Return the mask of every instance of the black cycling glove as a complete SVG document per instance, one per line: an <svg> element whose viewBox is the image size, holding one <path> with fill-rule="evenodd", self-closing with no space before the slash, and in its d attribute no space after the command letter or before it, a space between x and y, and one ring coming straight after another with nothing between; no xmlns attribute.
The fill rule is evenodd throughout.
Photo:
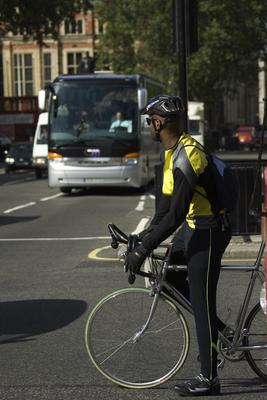
<svg viewBox="0 0 267 400"><path fill-rule="evenodd" d="M133 274L138 273L144 261L147 257L149 253L149 249L148 251L142 244L134 248L134 250L129 253L126 257L125 262L126 267L132 272L135 273Z"/></svg>

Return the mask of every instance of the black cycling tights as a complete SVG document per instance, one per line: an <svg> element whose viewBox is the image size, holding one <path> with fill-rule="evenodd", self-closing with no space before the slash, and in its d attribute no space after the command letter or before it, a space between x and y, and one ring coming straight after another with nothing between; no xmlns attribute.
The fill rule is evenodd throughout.
<svg viewBox="0 0 267 400"><path fill-rule="evenodd" d="M185 222L182 227L177 233L174 240L171 262L176 263L186 263L188 267L188 275L190 298L194 313L201 365L201 371L204 376L210 379L217 376L217 348L218 330L223 330L225 324L217 318L216 309L216 295L222 256L231 238L231 233L230 228L223 228L219 226L207 229L192 229ZM176 285L187 298L189 297L186 275L181 272L179 280ZM169 271L166 279L172 278ZM184 249L185 261L181 256Z"/></svg>

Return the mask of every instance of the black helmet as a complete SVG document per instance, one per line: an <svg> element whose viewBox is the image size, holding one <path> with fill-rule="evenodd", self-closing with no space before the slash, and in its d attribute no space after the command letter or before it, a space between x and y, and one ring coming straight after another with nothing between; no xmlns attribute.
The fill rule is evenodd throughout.
<svg viewBox="0 0 267 400"><path fill-rule="evenodd" d="M150 114L148 115L156 114L163 117L167 117L172 115L176 115L183 111L184 109L183 103L180 97L172 95L168 95L162 94L164 95L159 95L150 99L144 109L142 109L141 114Z"/></svg>

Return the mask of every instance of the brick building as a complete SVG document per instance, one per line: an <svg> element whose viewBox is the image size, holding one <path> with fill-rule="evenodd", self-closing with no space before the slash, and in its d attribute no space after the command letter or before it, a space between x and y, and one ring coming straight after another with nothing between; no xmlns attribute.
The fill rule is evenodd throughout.
<svg viewBox="0 0 267 400"><path fill-rule="evenodd" d="M88 55L92 57L96 56L99 34L103 32L93 11L85 13L76 14L74 24L67 20L61 23L58 40L54 40L50 37L45 38L45 45L41 47L33 40L24 41L22 32L9 32L1 39L0 45L2 49L0 53L0 96L10 97L37 96L39 90L44 87L60 73L77 73L82 59ZM233 98L226 96L222 99L219 109L214 109L207 117L209 130L225 127L232 132L235 125L249 124L254 126L255 116L259 113L262 120L262 99L265 95L265 83L263 90L259 90L259 82L256 78L253 87L240 86L237 93ZM255 72L258 66L255 65Z"/></svg>
<svg viewBox="0 0 267 400"><path fill-rule="evenodd" d="M93 12L89 11L86 13L80 13L75 16L75 24L68 21L63 21L60 27L60 34L58 40L54 40L50 37L45 38L44 45L40 47L35 41L29 40L25 41L21 32L15 34L11 32L7 33L2 39L2 69L0 73L3 77L0 89L2 96L36 96L39 90L54 79L60 73L76 73L83 57L87 55L94 57L99 31L98 21L95 17Z"/></svg>

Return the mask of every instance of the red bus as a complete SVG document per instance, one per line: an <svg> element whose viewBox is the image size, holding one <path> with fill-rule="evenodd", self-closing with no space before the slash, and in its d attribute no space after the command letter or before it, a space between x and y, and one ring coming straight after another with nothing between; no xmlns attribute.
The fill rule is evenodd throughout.
<svg viewBox="0 0 267 400"><path fill-rule="evenodd" d="M23 97L0 97L0 137L8 137L12 142L23 141L32 141L34 136L35 129L37 124L39 112L38 107L38 98L35 96L27 96Z"/></svg>

